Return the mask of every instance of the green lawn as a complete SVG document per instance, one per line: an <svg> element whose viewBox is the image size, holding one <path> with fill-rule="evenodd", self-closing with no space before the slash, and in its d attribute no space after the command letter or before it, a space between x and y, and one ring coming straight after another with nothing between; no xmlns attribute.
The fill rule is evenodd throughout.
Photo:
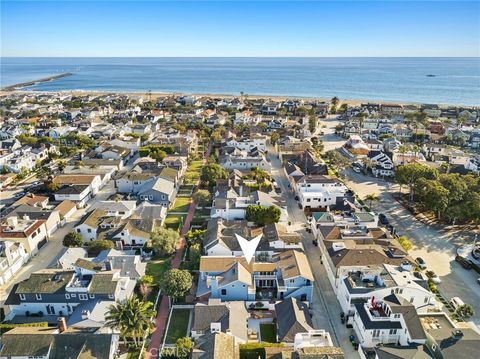
<svg viewBox="0 0 480 359"><path fill-rule="evenodd" d="M172 208L168 211L171 212L188 212L188 211L190 204L190 197L177 197Z"/></svg>
<svg viewBox="0 0 480 359"><path fill-rule="evenodd" d="M276 328L275 324L271 323L268 324L264 323L265 324L260 324L260 333L261 341L271 343L276 343L277 341L276 334Z"/></svg>
<svg viewBox="0 0 480 359"><path fill-rule="evenodd" d="M180 218L182 218L182 216L180 215L167 215L167 217L165 219L164 224L166 228L170 228L175 230L179 230L180 224Z"/></svg>
<svg viewBox="0 0 480 359"><path fill-rule="evenodd" d="M170 269L170 264L172 257L167 257L169 258L158 259L154 259L148 262L146 266L146 275L149 275L154 277L155 278L155 282L159 282L160 280L163 276L166 271Z"/></svg>
<svg viewBox="0 0 480 359"><path fill-rule="evenodd" d="M200 173L203 166L203 160L198 160L196 161L192 161L188 166L187 174L189 172L196 172Z"/></svg>
<svg viewBox="0 0 480 359"><path fill-rule="evenodd" d="M138 359L140 354L140 349L131 349L131 351L128 351L127 355L127 359Z"/></svg>
<svg viewBox="0 0 480 359"><path fill-rule="evenodd" d="M187 336L188 326L189 319L191 310L187 309L173 309L169 325L166 336L166 344L174 344L178 338Z"/></svg>

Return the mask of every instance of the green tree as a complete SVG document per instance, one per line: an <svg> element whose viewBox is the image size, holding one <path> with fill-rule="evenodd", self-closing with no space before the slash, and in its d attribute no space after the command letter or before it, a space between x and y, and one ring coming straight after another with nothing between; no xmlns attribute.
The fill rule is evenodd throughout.
<svg viewBox="0 0 480 359"><path fill-rule="evenodd" d="M336 107L337 106L339 102L339 98L336 96L332 98L331 101L332 105Z"/></svg>
<svg viewBox="0 0 480 359"><path fill-rule="evenodd" d="M338 151L334 150L329 150L331 151L327 151L324 155L325 159L328 160L330 166L337 170L338 171L346 167L351 164L350 163L348 159L341 155Z"/></svg>
<svg viewBox="0 0 480 359"><path fill-rule="evenodd" d="M193 341L188 337L182 337L177 339L176 344L177 352L176 356L179 358L189 358L191 352L193 348Z"/></svg>
<svg viewBox="0 0 480 359"><path fill-rule="evenodd" d="M446 188L442 186L440 182L436 180L432 180L424 178L419 178L414 185L415 193L417 193L417 199L420 204L426 209L432 210L437 214L437 218L441 218L443 212L447 209L449 201L449 192Z"/></svg>
<svg viewBox="0 0 480 359"><path fill-rule="evenodd" d="M47 187L48 191L52 193L58 191L59 187L58 183L54 182L52 182L47 185Z"/></svg>
<svg viewBox="0 0 480 359"><path fill-rule="evenodd" d="M162 162L163 160L167 155L167 154L165 151L161 150L156 150L158 151L150 152L150 157L155 160L156 160L157 164L158 163Z"/></svg>
<svg viewBox="0 0 480 359"><path fill-rule="evenodd" d="M175 247L177 242L179 238L179 233L173 229L167 228L159 228L150 233L150 239L152 244L152 248L155 254L163 256L173 254L175 251Z"/></svg>
<svg viewBox="0 0 480 359"><path fill-rule="evenodd" d="M176 269L172 269L167 271L162 279L160 284L162 291L175 300L180 298L184 296L190 289L192 285L192 276L189 271L185 270Z"/></svg>
<svg viewBox="0 0 480 359"><path fill-rule="evenodd" d="M274 131L271 135L270 137L270 141L272 145L275 145L278 141L280 137L281 136L277 133L279 132Z"/></svg>
<svg viewBox="0 0 480 359"><path fill-rule="evenodd" d="M464 319L467 319L475 315L475 314L474 310L472 306L468 304L463 304L458 307L455 312L456 315Z"/></svg>
<svg viewBox="0 0 480 359"><path fill-rule="evenodd" d="M313 133L314 133L317 127L317 122L318 122L317 118L315 114L310 114L312 115L309 115L308 127L310 132Z"/></svg>
<svg viewBox="0 0 480 359"><path fill-rule="evenodd" d="M405 236L400 236L398 239L398 241L405 251L408 251L412 249L413 247L413 245L411 241Z"/></svg>
<svg viewBox="0 0 480 359"><path fill-rule="evenodd" d="M64 237L63 241L63 245L66 247L82 247L84 243L84 239L79 233L75 232L70 232Z"/></svg>
<svg viewBox="0 0 480 359"><path fill-rule="evenodd" d="M206 230L195 229L188 231L185 235L185 239L188 245L198 244L202 244L203 240Z"/></svg>
<svg viewBox="0 0 480 359"><path fill-rule="evenodd" d="M63 171L67 165L67 162L63 160L61 160L57 162L58 168L61 171Z"/></svg>
<svg viewBox="0 0 480 359"><path fill-rule="evenodd" d="M372 193L373 194L367 194L369 195L365 196L365 200L369 202L369 207L371 211L372 208L372 203L376 201L378 201L378 196L376 194Z"/></svg>
<svg viewBox="0 0 480 359"><path fill-rule="evenodd" d="M156 316L156 312L153 308L153 303L149 302L145 302L136 297L131 297L121 302L117 302L109 307L105 318L106 320L106 326L115 330L118 330L122 339L126 342L127 337L132 339L137 347L139 343L154 327L154 324L152 318Z"/></svg>
<svg viewBox="0 0 480 359"><path fill-rule="evenodd" d="M211 196L209 191L200 189L195 192L192 197L194 202L200 207L202 207L202 208L211 204Z"/></svg>
<svg viewBox="0 0 480 359"><path fill-rule="evenodd" d="M403 165L397 167L395 177L397 182L401 185L408 185L410 192L410 202L413 202L414 198L414 192L413 188L415 184L420 178L429 179L434 179L438 178L439 173L437 169L422 164L416 163L409 164Z"/></svg>
<svg viewBox="0 0 480 359"><path fill-rule="evenodd" d="M262 226L273 223L278 223L280 219L281 213L280 209L276 206L271 206L251 205L247 207L246 215L246 219L255 223Z"/></svg>
<svg viewBox="0 0 480 359"><path fill-rule="evenodd" d="M144 276L140 277L138 281L139 285L139 289L144 299L150 294L154 285L154 277L149 275L142 275Z"/></svg>
<svg viewBox="0 0 480 359"><path fill-rule="evenodd" d="M114 244L112 241L108 240L97 239L92 241L88 243L88 251L91 255L95 256L99 254L100 252L104 250L112 249L114 248Z"/></svg>
<svg viewBox="0 0 480 359"><path fill-rule="evenodd" d="M226 179L228 178L228 174L226 170L221 166L215 163L205 165L202 169L201 178L200 176L201 182L210 187L213 187L215 184L217 179Z"/></svg>

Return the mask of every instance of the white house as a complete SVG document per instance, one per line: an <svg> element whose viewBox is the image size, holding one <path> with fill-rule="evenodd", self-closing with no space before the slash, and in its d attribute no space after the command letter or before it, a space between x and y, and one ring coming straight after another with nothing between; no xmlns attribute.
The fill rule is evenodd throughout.
<svg viewBox="0 0 480 359"><path fill-rule="evenodd" d="M320 175L309 175L301 178L296 184L295 188L299 201L303 208L327 208L337 203L338 199L344 198L348 189L347 187L340 182L326 176Z"/></svg>

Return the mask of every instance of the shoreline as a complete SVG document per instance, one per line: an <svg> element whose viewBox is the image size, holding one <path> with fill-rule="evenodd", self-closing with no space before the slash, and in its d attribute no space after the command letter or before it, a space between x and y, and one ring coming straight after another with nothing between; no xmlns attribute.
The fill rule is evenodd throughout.
<svg viewBox="0 0 480 359"><path fill-rule="evenodd" d="M6 91L18 91L24 88L33 86L37 84L42 83L53 81L64 77L72 76L74 74L70 72L66 72L59 74L46 77L35 80L28 81L15 84L6 86L0 89L1 92Z"/></svg>
<svg viewBox="0 0 480 359"><path fill-rule="evenodd" d="M18 85L13 85L0 89L0 96L6 96L14 94L23 94L27 95L38 94L85 96L91 95L96 96L103 96L108 95L115 96L127 96L136 97L140 96L147 100L150 96L153 99L183 96L208 97L217 98L226 98L228 99L241 97L240 92L238 95L215 93L168 92L129 91L79 90L81 89L71 90L48 91L17 89ZM246 93L249 99L260 99L278 101L284 101L291 99L310 101L318 101L329 102L335 95L329 98L323 97L272 95L250 94ZM338 96L339 100L339 105L345 103L351 106L358 106L364 103L409 105L417 105L428 104L425 102L386 100L364 99L343 99ZM47 78L30 82L22 87L28 87L40 82L46 82L71 75L71 73L65 73ZM437 105L443 108L452 107L461 107L478 108L480 105L431 103L427 103Z"/></svg>

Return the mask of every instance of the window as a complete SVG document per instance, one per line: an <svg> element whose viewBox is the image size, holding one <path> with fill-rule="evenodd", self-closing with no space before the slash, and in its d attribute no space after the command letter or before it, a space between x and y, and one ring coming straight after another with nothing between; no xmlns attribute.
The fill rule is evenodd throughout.
<svg viewBox="0 0 480 359"><path fill-rule="evenodd" d="M397 329L390 329L389 333L390 335L394 335L397 334Z"/></svg>
<svg viewBox="0 0 480 359"><path fill-rule="evenodd" d="M74 294L73 292L71 295L72 298L75 298L76 296L75 292Z"/></svg>
<svg viewBox="0 0 480 359"><path fill-rule="evenodd" d="M374 338L378 338L380 335L380 330L374 330L372 336Z"/></svg>
<svg viewBox="0 0 480 359"><path fill-rule="evenodd" d="M77 233L81 233L81 230L78 228L76 229Z"/></svg>
<svg viewBox="0 0 480 359"><path fill-rule="evenodd" d="M65 294L65 299L70 299L70 294Z"/></svg>
<svg viewBox="0 0 480 359"><path fill-rule="evenodd" d="M36 294L36 299L38 300L42 300L42 298L41 294Z"/></svg>
<svg viewBox="0 0 480 359"><path fill-rule="evenodd" d="M310 197L308 200L307 198L307 202L310 202L311 201Z"/></svg>
<svg viewBox="0 0 480 359"><path fill-rule="evenodd" d="M226 295L227 294L227 290L226 289L222 289L221 291L221 295Z"/></svg>
<svg viewBox="0 0 480 359"><path fill-rule="evenodd" d="M89 297L85 294L79 294L79 299L82 300L87 300L88 298Z"/></svg>
<svg viewBox="0 0 480 359"><path fill-rule="evenodd" d="M95 299L95 295L93 294L89 294L89 298L93 299L94 297Z"/></svg>
<svg viewBox="0 0 480 359"><path fill-rule="evenodd" d="M25 300L26 298L24 294L19 294L20 300Z"/></svg>
<svg viewBox="0 0 480 359"><path fill-rule="evenodd" d="M109 299L114 299L114 294L110 294L108 295Z"/></svg>
<svg viewBox="0 0 480 359"><path fill-rule="evenodd" d="M427 303L429 299L430 298L426 297L424 299L424 303Z"/></svg>
<svg viewBox="0 0 480 359"><path fill-rule="evenodd" d="M88 233L91 233L92 231L89 227L87 230Z"/></svg>

